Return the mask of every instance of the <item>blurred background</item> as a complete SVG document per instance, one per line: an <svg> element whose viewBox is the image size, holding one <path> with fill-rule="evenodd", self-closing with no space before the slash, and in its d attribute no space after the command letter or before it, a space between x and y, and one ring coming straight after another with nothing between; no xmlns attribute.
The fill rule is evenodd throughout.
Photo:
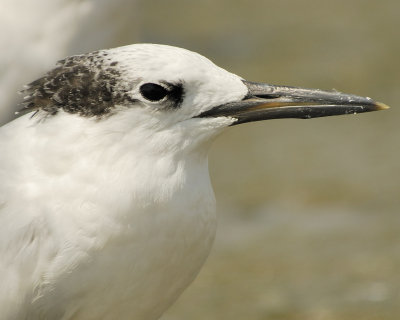
<svg viewBox="0 0 400 320"><path fill-rule="evenodd" d="M330 89L371 97L392 106L391 110L353 116L343 116L309 120L275 120L243 125L230 129L215 142L210 155L210 170L218 202L219 228L214 248L205 266L196 280L162 319L167 320L190 319L276 319L295 320L400 319L400 129L399 125L400 77L400 2L396 0L367 1L357 0L318 1L180 0L80 0L0 0L0 83L1 121L5 122L17 108L18 97L15 92L53 65L55 61L67 55L137 42L151 42L180 46L203 54L222 67L249 80L279 84Z"/></svg>

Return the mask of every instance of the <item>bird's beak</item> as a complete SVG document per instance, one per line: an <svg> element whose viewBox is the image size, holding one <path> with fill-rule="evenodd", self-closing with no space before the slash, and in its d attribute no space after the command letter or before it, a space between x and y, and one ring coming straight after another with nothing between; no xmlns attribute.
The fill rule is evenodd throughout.
<svg viewBox="0 0 400 320"><path fill-rule="evenodd" d="M382 103L376 102L370 98L353 95L345 94L335 91L324 91L316 89L307 89L295 87L271 85L268 84L243 81L248 89L248 93L246 97L240 101L232 102L215 107L200 114L198 117L231 117L237 119L232 125L262 120L284 118L308 118L321 117L345 114L353 114L388 109L389 107Z"/></svg>

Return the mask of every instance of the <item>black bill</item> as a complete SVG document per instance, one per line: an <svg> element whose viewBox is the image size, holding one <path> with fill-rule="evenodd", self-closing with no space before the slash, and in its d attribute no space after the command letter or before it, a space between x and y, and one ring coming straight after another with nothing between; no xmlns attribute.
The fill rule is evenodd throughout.
<svg viewBox="0 0 400 320"><path fill-rule="evenodd" d="M221 105L201 113L198 117L219 117L224 116L238 119L231 125L263 120L285 118L301 118L305 119L345 114L353 114L388 109L389 107L382 103L376 102L370 98L346 94L334 91L324 91L316 89L307 89L295 87L270 85L267 84L243 81L248 88L248 95L242 100Z"/></svg>

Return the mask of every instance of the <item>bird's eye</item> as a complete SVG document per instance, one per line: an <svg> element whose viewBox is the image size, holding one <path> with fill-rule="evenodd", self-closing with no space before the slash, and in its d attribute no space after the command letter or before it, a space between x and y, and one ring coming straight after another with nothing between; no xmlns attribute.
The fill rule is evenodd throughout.
<svg viewBox="0 0 400 320"><path fill-rule="evenodd" d="M162 86L154 83L144 83L140 88L140 92L142 96L148 100L153 101L158 101L164 98L169 92L169 91Z"/></svg>

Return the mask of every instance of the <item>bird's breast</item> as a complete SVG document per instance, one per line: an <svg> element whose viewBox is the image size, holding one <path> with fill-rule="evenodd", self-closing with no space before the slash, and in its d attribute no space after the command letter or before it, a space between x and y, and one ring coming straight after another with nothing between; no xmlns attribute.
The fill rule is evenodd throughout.
<svg viewBox="0 0 400 320"><path fill-rule="evenodd" d="M44 288L39 303L49 306L53 305L62 306L70 315L64 314L65 319L157 319L194 279L209 253L215 234L216 225L215 202L206 167L198 170L193 170L183 167L175 170L159 179L141 179L142 184L136 182L141 172L129 176L135 186L128 188L128 182L120 179L118 185L108 185L102 193L97 190L97 199L80 205L81 212L75 212L73 222L69 220L65 222L67 233L69 234L68 245L54 261L46 276L50 284ZM52 314L61 314L64 310L57 310ZM112 190L114 195L110 195L107 189ZM69 214L74 208L68 208ZM62 304L54 302L63 300Z"/></svg>
<svg viewBox="0 0 400 320"><path fill-rule="evenodd" d="M192 282L199 271L209 253L215 234L215 214L199 203L198 210L191 206L185 212L165 210L146 210L145 215L142 219L132 221L131 225L126 225L126 233L109 241L104 247L94 252L90 262L81 268L82 273L76 280L86 279L81 283L88 292L84 294L90 301L82 302L82 308L88 316L98 313L93 319L115 319L117 314L119 319L131 318L146 319L157 319L167 307L175 301L184 289ZM84 315L81 319L90 319Z"/></svg>

